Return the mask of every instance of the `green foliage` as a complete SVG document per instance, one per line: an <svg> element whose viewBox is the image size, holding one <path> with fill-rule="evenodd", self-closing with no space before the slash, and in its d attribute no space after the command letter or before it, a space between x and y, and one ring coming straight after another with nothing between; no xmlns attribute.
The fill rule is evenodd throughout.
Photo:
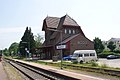
<svg viewBox="0 0 120 80"><path fill-rule="evenodd" d="M102 43L101 39L100 39L96 37L95 36L94 43L94 49L95 49L97 53L99 53L103 52L104 48L105 48L103 44Z"/></svg>
<svg viewBox="0 0 120 80"><path fill-rule="evenodd" d="M17 55L18 51L18 49L19 43L14 42L14 43L11 44L9 48L9 51L10 55Z"/></svg>
<svg viewBox="0 0 120 80"><path fill-rule="evenodd" d="M107 51L99 54L97 55L101 58L105 58L109 55L113 55L115 53Z"/></svg>
<svg viewBox="0 0 120 80"><path fill-rule="evenodd" d="M115 53L120 53L120 50L114 50Z"/></svg>
<svg viewBox="0 0 120 80"><path fill-rule="evenodd" d="M42 37L38 34L36 35L35 36L35 42L36 48L38 48L42 45L43 37Z"/></svg>
<svg viewBox="0 0 120 80"><path fill-rule="evenodd" d="M35 52L35 47L36 49L35 44L35 42L34 37L32 32L30 35L30 43L29 41L30 47L30 53L34 54Z"/></svg>
<svg viewBox="0 0 120 80"><path fill-rule="evenodd" d="M99 64L93 61L91 62L91 66L95 67L99 66L97 65Z"/></svg>
<svg viewBox="0 0 120 80"><path fill-rule="evenodd" d="M73 64L78 64L78 61L74 61Z"/></svg>
<svg viewBox="0 0 120 80"><path fill-rule="evenodd" d="M22 56L26 56L26 52L25 49L29 50L30 52L30 53L34 54L35 52L35 42L33 34L31 31L31 28L27 29L29 28L27 26L26 29L22 38L21 39L19 46L19 50Z"/></svg>
<svg viewBox="0 0 120 80"><path fill-rule="evenodd" d="M6 56L9 56L10 54L8 49L6 47L3 51L2 49L2 53Z"/></svg>
<svg viewBox="0 0 120 80"><path fill-rule="evenodd" d="M116 45L114 45L114 42L110 41L107 46L112 52L113 52L116 47Z"/></svg>
<svg viewBox="0 0 120 80"><path fill-rule="evenodd" d="M117 50L117 52L113 51L115 52L107 51L105 51L99 54L98 55L99 58L105 58L109 55L113 55L120 56L120 52L119 54Z"/></svg>
<svg viewBox="0 0 120 80"><path fill-rule="evenodd" d="M103 64L99 67L103 68L107 68L109 67L105 64Z"/></svg>

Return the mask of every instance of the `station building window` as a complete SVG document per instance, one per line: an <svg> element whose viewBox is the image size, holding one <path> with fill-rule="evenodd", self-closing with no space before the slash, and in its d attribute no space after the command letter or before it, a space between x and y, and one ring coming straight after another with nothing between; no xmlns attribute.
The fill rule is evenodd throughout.
<svg viewBox="0 0 120 80"><path fill-rule="evenodd" d="M65 29L65 35L67 33L67 29Z"/></svg>
<svg viewBox="0 0 120 80"><path fill-rule="evenodd" d="M73 30L73 34L75 34L75 30Z"/></svg>
<svg viewBox="0 0 120 80"><path fill-rule="evenodd" d="M69 28L69 34L71 34L71 30Z"/></svg>

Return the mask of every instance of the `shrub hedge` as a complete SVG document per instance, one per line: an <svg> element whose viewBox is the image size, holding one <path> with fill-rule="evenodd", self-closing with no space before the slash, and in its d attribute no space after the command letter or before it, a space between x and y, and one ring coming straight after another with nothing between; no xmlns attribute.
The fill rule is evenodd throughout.
<svg viewBox="0 0 120 80"><path fill-rule="evenodd" d="M120 56L120 53L110 52L106 51L108 52L99 53L98 56L100 58L105 58L109 55L115 55Z"/></svg>

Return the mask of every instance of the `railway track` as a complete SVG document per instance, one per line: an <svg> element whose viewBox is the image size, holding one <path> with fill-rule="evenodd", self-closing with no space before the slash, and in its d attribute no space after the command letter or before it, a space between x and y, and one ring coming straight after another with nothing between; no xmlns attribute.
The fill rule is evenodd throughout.
<svg viewBox="0 0 120 80"><path fill-rule="evenodd" d="M5 61L9 63L18 70L22 73L30 79L28 80L80 80L69 76L67 76L60 74L56 73L53 71L44 70L44 69L37 67L27 64L17 61L16 61L9 59L6 58Z"/></svg>

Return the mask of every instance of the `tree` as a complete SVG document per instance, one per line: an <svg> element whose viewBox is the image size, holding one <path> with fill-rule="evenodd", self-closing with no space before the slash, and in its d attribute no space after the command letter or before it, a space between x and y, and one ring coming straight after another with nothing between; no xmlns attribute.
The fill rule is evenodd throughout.
<svg viewBox="0 0 120 80"><path fill-rule="evenodd" d="M26 27L26 29L22 38L21 39L19 46L19 50L22 56L26 56L26 50L24 49L27 49L30 53L34 54L35 50L34 51L35 47L35 42L33 34L31 31L31 28Z"/></svg>
<svg viewBox="0 0 120 80"><path fill-rule="evenodd" d="M43 36L42 38L38 33L36 36L35 34L35 42L36 48L39 48L42 44L43 40Z"/></svg>
<svg viewBox="0 0 120 80"><path fill-rule="evenodd" d="M99 53L103 52L104 48L105 48L103 44L102 43L101 39L100 39L97 37L95 37L94 42L94 49L95 49L97 53Z"/></svg>
<svg viewBox="0 0 120 80"><path fill-rule="evenodd" d="M19 43L14 42L14 43L11 44L9 48L9 53L11 53L11 55L16 55L18 53L18 49Z"/></svg>
<svg viewBox="0 0 120 80"><path fill-rule="evenodd" d="M35 52L35 47L36 49L35 44L35 42L33 34L31 31L31 27L29 31L29 37L30 35L29 39L29 43L30 47L29 45L30 49L30 53L34 54Z"/></svg>
<svg viewBox="0 0 120 80"><path fill-rule="evenodd" d="M26 53L25 48L29 49L28 48L29 36L29 32L28 34L29 31L27 26L26 29L22 38L21 39L19 46L19 50L22 56L26 56Z"/></svg>
<svg viewBox="0 0 120 80"><path fill-rule="evenodd" d="M114 42L110 41L107 46L110 50L112 53L116 47L116 45L114 45Z"/></svg>
<svg viewBox="0 0 120 80"><path fill-rule="evenodd" d="M2 52L5 56L9 56L10 54L8 49L6 48L2 50Z"/></svg>
<svg viewBox="0 0 120 80"><path fill-rule="evenodd" d="M43 41L43 37L42 37L38 34L34 36L35 38L35 45L37 49L38 47L39 49L42 45ZM36 48L35 56L36 54L36 58L38 56L39 52L38 48L37 50Z"/></svg>

